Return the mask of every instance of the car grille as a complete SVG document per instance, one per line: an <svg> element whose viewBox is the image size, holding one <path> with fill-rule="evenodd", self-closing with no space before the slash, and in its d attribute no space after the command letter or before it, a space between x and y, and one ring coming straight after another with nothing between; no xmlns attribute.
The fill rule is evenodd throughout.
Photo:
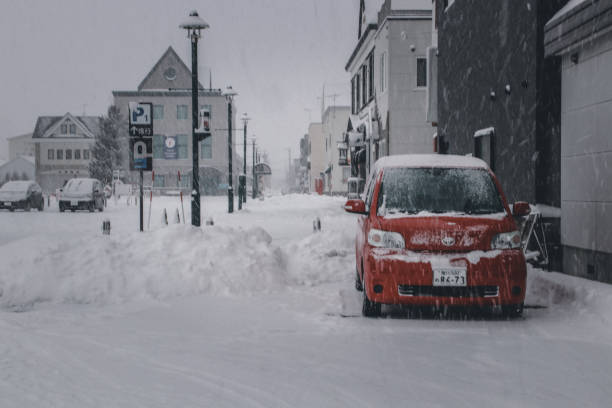
<svg viewBox="0 0 612 408"><path fill-rule="evenodd" d="M455 287L433 286L398 285L398 293L402 296L427 297L442 297L465 298L495 297L499 295L499 286L477 286Z"/></svg>

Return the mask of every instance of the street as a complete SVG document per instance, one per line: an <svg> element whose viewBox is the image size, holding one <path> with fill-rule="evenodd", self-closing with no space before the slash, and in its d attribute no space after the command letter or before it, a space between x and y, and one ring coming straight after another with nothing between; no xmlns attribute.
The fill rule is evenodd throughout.
<svg viewBox="0 0 612 408"><path fill-rule="evenodd" d="M390 309L380 320L360 317L360 293L353 288L355 216L343 212L344 199L311 195L271 196L262 201L249 199L245 211L226 214L226 197L202 197L203 219L211 217L216 225L199 228L174 224L175 211L181 207L177 197L154 197L149 230L139 234L137 208L124 200L111 201L103 213L60 213L54 203L42 213L0 212L0 378L0 406L130 407L207 406L224 407L369 406L462 407L607 407L612 394L609 370L612 365L612 288L607 284L530 269L524 317L507 321L494 316L414 318ZM104 219L111 220L111 236L102 235L101 226ZM322 232L313 232L312 221L320 217ZM162 225L163 208L168 212L169 226ZM189 202L185 202L185 216L189 220ZM148 201L145 207L145 228L148 216Z"/></svg>

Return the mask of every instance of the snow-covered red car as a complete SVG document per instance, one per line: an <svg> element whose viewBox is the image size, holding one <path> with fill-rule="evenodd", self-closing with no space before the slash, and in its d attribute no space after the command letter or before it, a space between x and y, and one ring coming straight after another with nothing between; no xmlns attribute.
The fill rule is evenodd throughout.
<svg viewBox="0 0 612 408"><path fill-rule="evenodd" d="M521 237L513 217L528 214L530 206L525 202L515 203L511 212L497 179L484 161L473 157L444 155L403 155L382 158L376 162L361 199L348 200L345 205L345 211L361 214L356 241L356 288L363 291L363 316L380 316L382 304L442 307L450 306L487 307L498 309L510 316L518 316L522 313L526 286L526 263L521 247Z"/></svg>

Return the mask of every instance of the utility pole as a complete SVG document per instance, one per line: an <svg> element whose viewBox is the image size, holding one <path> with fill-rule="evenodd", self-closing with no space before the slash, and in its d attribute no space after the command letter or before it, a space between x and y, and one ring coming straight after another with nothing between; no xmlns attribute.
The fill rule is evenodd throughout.
<svg viewBox="0 0 612 408"><path fill-rule="evenodd" d="M257 182L255 169L256 165L256 143L254 138L252 141L252 152L253 156L252 161L252 179L253 177L252 186L252 198L255 199L257 194Z"/></svg>
<svg viewBox="0 0 612 408"><path fill-rule="evenodd" d="M232 109L233 97L238 94L233 90L231 86L228 86L225 94L228 105L228 213L233 213L233 185L232 162Z"/></svg>
<svg viewBox="0 0 612 408"><path fill-rule="evenodd" d="M243 184L242 189L243 187L242 200L245 204L247 195L246 190L246 154L247 148L246 150L247 142L247 124L250 119L246 113L245 112L242 119L243 121L244 127L243 142L244 140L243 147L243 164L244 186Z"/></svg>

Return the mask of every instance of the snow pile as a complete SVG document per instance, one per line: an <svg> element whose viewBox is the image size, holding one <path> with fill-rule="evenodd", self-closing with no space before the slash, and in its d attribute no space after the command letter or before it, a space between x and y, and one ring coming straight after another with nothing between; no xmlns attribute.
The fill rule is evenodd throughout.
<svg viewBox="0 0 612 408"><path fill-rule="evenodd" d="M609 310L612 310L612 286L603 283L554 272L547 272L529 267L527 277L527 289L525 303L529 305L545 307L552 313L559 314L575 313L582 314L595 314L612 324L612 320L609 316Z"/></svg>
<svg viewBox="0 0 612 408"><path fill-rule="evenodd" d="M120 234L109 237L99 235L58 242L46 242L40 239L27 241L27 253L22 249L23 241L0 247L0 258L8 260L0 272L0 308L26 308L40 302L100 304L115 303L143 299L161 299L205 293L223 295L248 295L276 290L286 286L286 261L281 249L271 244L272 239L266 231L257 227L249 229L215 227L195 228L180 224L144 234L140 233Z"/></svg>

